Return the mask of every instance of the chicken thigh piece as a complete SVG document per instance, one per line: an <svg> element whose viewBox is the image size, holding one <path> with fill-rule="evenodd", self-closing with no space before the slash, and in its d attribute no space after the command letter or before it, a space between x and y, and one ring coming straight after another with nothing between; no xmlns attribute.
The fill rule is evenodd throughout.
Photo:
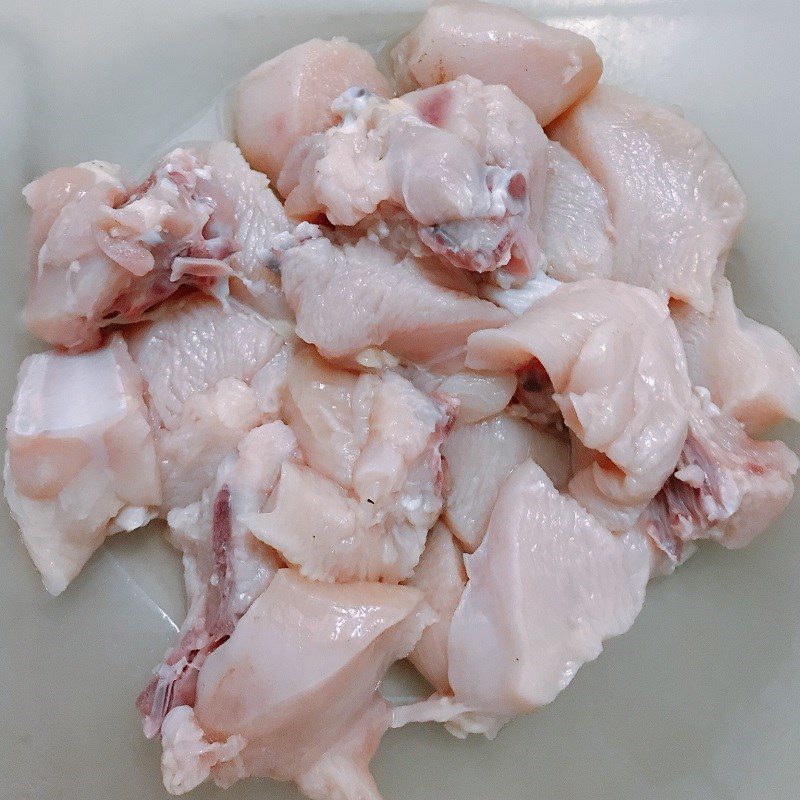
<svg viewBox="0 0 800 800"><path fill-rule="evenodd" d="M314 39L291 48L259 66L242 79L237 89L234 107L234 124L237 141L250 165L275 181L293 145L305 136L328 128L334 121L330 103L351 86L360 86L371 92L386 97L392 94L387 80L380 72L372 56L359 46L339 37L329 40Z"/></svg>
<svg viewBox="0 0 800 800"><path fill-rule="evenodd" d="M60 594L110 533L138 528L154 517L161 502L161 488L154 444L142 395L142 381L122 339L114 335L106 346L87 354L69 355L49 352L28 356L21 368L14 403L6 423L7 447L4 476L6 497L27 548L50 594Z"/></svg>
<svg viewBox="0 0 800 800"><path fill-rule="evenodd" d="M455 427L442 447L442 454L448 466L451 486L446 495L444 517L453 533L467 552L474 552L481 542L501 486L516 466L530 458L540 466L559 489L566 487L570 476L570 452L568 442L551 432L538 429L525 420L505 412L473 424Z"/></svg>
<svg viewBox="0 0 800 800"><path fill-rule="evenodd" d="M547 165L547 140L532 113L504 86L486 86L468 75L440 86L411 93L389 101L357 89L349 90L333 103L337 124L300 142L289 156L278 181L278 189L286 198L286 210L289 216L314 222L323 213L333 225L355 226L373 214L391 219L394 208L404 213L424 246L451 265L478 273L502 269L506 279L520 281L534 272L539 262L538 230L540 222Z"/></svg>
<svg viewBox="0 0 800 800"><path fill-rule="evenodd" d="M403 91L440 84L467 73L486 83L506 85L531 108L541 125L546 125L592 89L602 74L602 62L590 40L573 32L549 26L528 17L516 10L493 4L478 2L437 2L430 7L419 25L404 37L391 53L398 87Z"/></svg>
<svg viewBox="0 0 800 800"><path fill-rule="evenodd" d="M637 524L638 530L646 533L674 564L680 564L694 552L694 541L709 538L729 548L743 548L769 526L788 505L794 493L793 477L800 463L794 453L780 441L757 441L748 436L742 424L717 407L711 400L708 390L695 389L689 420L689 432L675 471L645 510Z"/></svg>
<svg viewBox="0 0 800 800"><path fill-rule="evenodd" d="M448 648L448 675L456 700L478 711L499 716L524 714L550 702L571 681L580 665L599 656L604 639L627 632L641 609L652 564L652 552L646 538L635 534L613 535L569 497L558 493L541 468L529 460L517 467L502 486L483 542L474 555L466 557L467 586L452 619Z"/></svg>
<svg viewBox="0 0 800 800"><path fill-rule="evenodd" d="M713 281L723 271L725 259L745 215L745 195L727 163L702 132L671 110L652 106L639 98L611 86L600 85L548 128L548 135L576 156L605 190L615 231L612 278L648 288L664 297L684 301L706 314L713 308Z"/></svg>
<svg viewBox="0 0 800 800"><path fill-rule="evenodd" d="M320 237L287 250L281 261L282 287L297 319L297 336L314 345L325 358L360 363L376 351L386 351L397 359L430 366L448 364L455 359L462 363L467 338L473 331L498 327L511 319L511 314L489 302L472 296L458 275L448 274L433 262L409 257L399 259L390 251L368 240L361 240L358 244L339 247Z"/></svg>
<svg viewBox="0 0 800 800"><path fill-rule="evenodd" d="M239 619L269 584L282 563L276 553L253 536L243 521L244 517L261 507L276 482L284 460L299 458L297 442L291 430L281 422L276 421L254 428L242 438L234 455L229 456L220 464L213 482L204 491L201 499L183 508L173 509L168 515L171 541L183 554L188 611L177 641L154 671L149 683L137 699L137 707L142 715L144 733L149 739L161 733L165 718L173 708L194 704L198 671L208 654L231 634Z"/></svg>
<svg viewBox="0 0 800 800"><path fill-rule="evenodd" d="M465 556L467 582L454 612L443 615L433 633L439 637L449 619L446 662L449 687L440 679L435 694L425 701L393 709L393 728L413 722L443 721L450 732L461 738L470 733L482 733L491 739L511 717L531 712L553 700L570 682L581 665L601 654L603 641L628 630L642 607L647 583L656 560L648 538L635 531L619 536L612 534L573 499L557 492L541 468L529 459L517 466L501 487L485 537L475 554ZM428 559L422 558L420 589L431 591L424 572ZM446 586L453 584L449 571Z"/></svg>
<svg viewBox="0 0 800 800"><path fill-rule="evenodd" d="M714 304L710 314L702 314L686 304L675 304L672 314L685 348L690 376L694 384L708 389L714 402L723 411L743 423L747 432L753 435L785 418L800 421L800 357L794 347L778 332L746 316L736 307L730 282L721 277L714 288Z"/></svg>
<svg viewBox="0 0 800 800"><path fill-rule="evenodd" d="M263 513L254 513L245 521L258 538L278 550L287 562L298 566L303 575L320 580L402 580L410 575L421 554L427 533L441 512L443 481L440 447L455 415L455 407L446 400L436 400L416 389L410 382L391 372L359 375L330 367L309 348L299 352L290 366L284 416L296 433L307 467L287 462L282 469L280 480Z"/></svg>
<svg viewBox="0 0 800 800"><path fill-rule="evenodd" d="M26 324L33 333L62 349L89 349L99 343L102 326L135 321L187 284L221 296L227 295L229 278L235 274L257 294L278 288L265 266L271 257L271 237L292 228L264 180L251 171L233 144L217 143L206 148L176 149L159 160L147 181L134 187L122 181L120 167L97 162L52 172L25 188L24 193L32 211L30 286L26 309Z"/></svg>
<svg viewBox="0 0 800 800"><path fill-rule="evenodd" d="M293 781L313 800L381 800L367 765L390 721L390 708L375 690L387 668L410 651L433 616L419 592L412 588L371 583L321 584L310 581L284 568L242 618L230 638L207 657L200 671L195 709L175 708L165 722L164 785L173 793L185 792L210 775L223 788L248 775Z"/></svg>
<svg viewBox="0 0 800 800"><path fill-rule="evenodd" d="M203 491L213 480L219 465L226 456L235 453L237 445L246 432L263 422L268 417L277 418L277 408L268 416L260 405L259 393L248 384L281 350L284 339L269 322L253 310L231 298L224 306L209 298L193 296L163 305L149 321L129 328L126 334L132 355L144 378L163 481L163 513L199 500Z"/></svg>
<svg viewBox="0 0 800 800"><path fill-rule="evenodd" d="M593 462L570 479L570 493L612 530L627 530L674 470L686 437L691 393L683 348L665 302L650 291L607 280L589 279L563 285L511 323L497 330L476 332L469 338L467 363L471 368L530 369L531 364L544 371L552 383L555 399L566 423L586 448L595 451Z"/></svg>

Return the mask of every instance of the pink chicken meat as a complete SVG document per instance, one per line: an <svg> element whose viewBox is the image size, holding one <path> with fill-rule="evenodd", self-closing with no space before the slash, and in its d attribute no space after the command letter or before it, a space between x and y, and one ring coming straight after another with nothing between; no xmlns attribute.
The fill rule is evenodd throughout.
<svg viewBox="0 0 800 800"><path fill-rule="evenodd" d="M292 783L311 800L382 800L369 765L386 730L416 722L439 722L458 738L480 733L492 739L508 721L552 702L611 637L625 634L642 608L649 579L677 569L705 539L733 549L749 544L789 506L800 461L783 442L754 438L784 419L800 420L800 357L783 335L741 314L724 270L746 207L733 171L705 136L679 114L599 82L603 65L591 41L494 4L441 0L381 59L394 70L391 82L368 51L342 38L312 39L263 63L243 78L223 109L236 141L194 141L158 157L148 177L136 184L119 166L96 160L49 172L23 189L31 214L25 325L54 349L25 359L6 426L5 495L32 560L50 594L62 593L108 536L140 528L156 517L182 560L187 612L182 626L136 699L145 737L160 740L163 786L180 795L208 781L224 789L253 776ZM407 657L432 691L395 702L393 664Z"/></svg>

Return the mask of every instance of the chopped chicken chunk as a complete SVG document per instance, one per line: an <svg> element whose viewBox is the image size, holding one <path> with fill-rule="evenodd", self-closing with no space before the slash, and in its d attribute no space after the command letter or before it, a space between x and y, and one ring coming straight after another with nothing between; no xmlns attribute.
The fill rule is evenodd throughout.
<svg viewBox="0 0 800 800"><path fill-rule="evenodd" d="M794 493L793 476L798 468L798 458L781 442L764 442L751 439L740 424L712 403L706 389L695 391L689 421L689 432L674 474L667 481L640 518L637 527L649 535L674 563L680 563L693 552L692 542L699 539L712 539L729 548L742 548L764 530L785 510Z"/></svg>
<svg viewBox="0 0 800 800"><path fill-rule="evenodd" d="M426 628L416 646L409 655L409 660L438 692L444 695L450 693L447 655L450 626L453 614L460 601L467 579L462 551L445 524L439 522L432 530L419 563L405 584L420 590L427 602L436 614L436 621Z"/></svg>
<svg viewBox="0 0 800 800"><path fill-rule="evenodd" d="M287 462L267 508L246 520L253 533L311 578L323 580L402 580L410 575L421 554L427 533L441 511L443 482L440 446L455 414L455 407L428 397L403 378L391 372L358 375L331 368L307 348L290 367L286 416L295 431L308 467Z"/></svg>
<svg viewBox="0 0 800 800"><path fill-rule="evenodd" d="M602 63L591 41L573 32L549 26L528 17L515 10L486 2L435 2L427 11L422 21L391 51L398 86L402 91L436 85L467 73L485 82L506 85L531 108L542 125L546 125L594 87L602 72Z"/></svg>
<svg viewBox="0 0 800 800"><path fill-rule="evenodd" d="M650 291L611 281L589 279L563 285L504 328L473 334L469 339L467 364L474 368L523 369L533 362L541 366L552 383L555 399L566 423L586 447L597 452L593 464L578 472L569 483L570 492L614 531L628 528L675 468L687 432L690 386L683 349L665 303Z"/></svg>
<svg viewBox="0 0 800 800"><path fill-rule="evenodd" d="M389 101L353 88L334 103L340 121L326 131L303 139L289 156L277 183L291 217L314 221L323 213L333 225L353 226L385 206L401 208L416 227L422 244L454 266L480 273L501 269L517 280L533 273L539 262L538 236L547 166L547 140L532 113L503 86L485 86L474 78L464 77L438 87L414 92Z"/></svg>
<svg viewBox="0 0 800 800"><path fill-rule="evenodd" d="M50 594L61 593L110 532L139 528L153 518L161 500L161 487L153 439L142 397L142 381L122 339L115 335L106 346L89 354L67 355L50 352L29 356L22 365L13 406L7 421L7 449L4 475L8 502L28 550Z"/></svg>
<svg viewBox="0 0 800 800"><path fill-rule="evenodd" d="M541 466L558 488L564 488L569 480L569 446L564 440L549 432L538 429L525 420L504 413L474 424L456 427L442 447L442 454L447 463L451 486L446 498L445 518L450 528L467 552L474 552L482 540L501 485L517 465L530 458Z"/></svg>
<svg viewBox="0 0 800 800"><path fill-rule="evenodd" d="M314 239L288 250L283 257L281 269L283 289L297 319L297 336L315 346L325 358L355 361L364 350L380 348L401 359L424 365L442 365L463 357L467 337L476 330L498 327L511 319L508 312L469 294L460 282L431 262L408 257L399 261L391 252L365 239L354 246L337 247L325 239Z"/></svg>
<svg viewBox="0 0 800 800"><path fill-rule="evenodd" d="M181 737L172 736L164 742L169 748L175 740L194 738L194 747L174 748L165 757L165 786L171 787L179 774L201 780L208 772L223 788L246 776L272 777L281 780L294 780L312 800L338 797L344 800L380 799L367 766L390 719L389 706L374 689L390 664L411 650L433 616L418 591L411 588L368 583L340 585L314 583L284 568L242 618L230 638L207 657L200 670L194 713L172 711L189 730ZM218 740L226 745L210 753L208 748ZM204 733L198 743L195 725ZM191 788L184 779L184 790Z"/></svg>
<svg viewBox="0 0 800 800"><path fill-rule="evenodd" d="M730 283L722 277L714 288L714 304L710 314L702 314L684 303L673 309L673 319L684 344L690 376L694 384L708 389L714 402L725 412L742 422L749 433L754 434L786 417L800 422L800 357L795 349L780 333L746 316L736 307Z"/></svg>
<svg viewBox="0 0 800 800"><path fill-rule="evenodd" d="M359 86L385 97L392 96L389 84L369 54L359 46L341 38L329 40L314 39L291 48L261 65L244 77L237 88L234 112L234 124L238 143L250 165L275 181L292 147L303 137L329 127L335 120L330 108L332 101L351 86Z"/></svg>
<svg viewBox="0 0 800 800"><path fill-rule="evenodd" d="M601 85L548 128L548 134L578 158L606 191L615 235L612 278L651 289L664 297L681 300L706 313L711 310L713 280L723 270L725 259L745 214L745 196L730 168L704 134L673 111L653 106L615 87Z"/></svg>
<svg viewBox="0 0 800 800"><path fill-rule="evenodd" d="M591 176L578 160L556 142L551 142L549 148L549 161L544 200L540 241L548 275L562 281L572 281L590 277L611 278L613 269L613 227L604 190Z"/></svg>

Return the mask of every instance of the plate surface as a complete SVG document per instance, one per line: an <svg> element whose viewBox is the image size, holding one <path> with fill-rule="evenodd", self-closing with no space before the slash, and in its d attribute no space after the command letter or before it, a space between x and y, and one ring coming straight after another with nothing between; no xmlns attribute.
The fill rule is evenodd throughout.
<svg viewBox="0 0 800 800"><path fill-rule="evenodd" d="M581 669L572 686L546 710L508 726L494 743L475 738L463 743L431 726L389 732L372 766L386 798L549 800L779 800L796 797L800 776L800 504L796 500L779 524L745 552L706 547L671 579L655 582L633 631L609 644L600 660ZM390 40L411 25L424 3L390 1L146 0L124 3L90 0L0 0L0 261L4 273L0 315L2 409L9 409L18 362L37 345L21 329L26 217L18 188L37 174L56 166L98 157L138 168L239 76L269 56L312 36L344 35L367 44ZM5 510L0 521L0 794L1 800L153 800L166 797L159 778L159 747L142 738L132 701L173 633L182 609L176 558L152 532L117 538L99 553L60 599L46 595ZM525 7L540 18L590 35L606 62L605 80L681 110L712 137L733 166L749 197L750 213L729 268L740 307L800 344L800 285L797 274L800 221L800 109L798 102L800 5L794 0L616 0L561 1ZM228 800L297 798L291 787L251 780L228 791ZM203 787L194 798L222 797L211 787ZM790 431L787 441L797 449L800 439Z"/></svg>

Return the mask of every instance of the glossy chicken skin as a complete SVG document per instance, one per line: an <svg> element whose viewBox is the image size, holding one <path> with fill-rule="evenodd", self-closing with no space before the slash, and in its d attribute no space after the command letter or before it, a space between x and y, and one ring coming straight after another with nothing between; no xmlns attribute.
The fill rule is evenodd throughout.
<svg viewBox="0 0 800 800"><path fill-rule="evenodd" d="M744 217L746 205L744 194L729 166L703 133L671 110L650 105L642 99L611 86L601 85L548 128L548 135L577 157L605 190L615 231L613 278L648 288L663 296L685 301L705 314L712 308L714 279L723 272L725 260Z"/></svg>
<svg viewBox="0 0 800 800"><path fill-rule="evenodd" d="M275 181L290 151L304 136L323 130L333 124L334 118L330 107L335 98L352 86L360 86L381 96L390 97L391 91L388 82L378 69L372 57L359 46L342 38L329 40L314 39L291 48L259 66L242 79L237 88L234 111L234 125L238 144L250 165Z"/></svg>
<svg viewBox="0 0 800 800"><path fill-rule="evenodd" d="M613 530L626 530L674 469L687 433L690 386L683 349L665 303L650 291L615 282L593 279L563 285L504 328L476 333L469 338L467 363L474 368L524 368L532 362L541 366L553 385L555 400L567 425L587 448L596 452L592 462L570 479L569 491Z"/></svg>
<svg viewBox="0 0 800 800"><path fill-rule="evenodd" d="M545 179L548 142L531 112L504 86L487 86L467 75L444 85L411 93L388 101L353 88L336 100L337 125L301 141L287 159L278 182L289 216L314 221L322 213L334 225L353 226L378 211L389 217L395 207L405 213L416 228L422 244L455 267L481 273L501 269L516 278L532 274L540 258L537 237Z"/></svg>
<svg viewBox="0 0 800 800"><path fill-rule="evenodd" d="M249 775L296 781L305 794L319 800L332 797L354 800L379 797L367 765L389 721L389 707L374 689L389 665L409 652L432 617L419 592L411 588L365 583L341 585L313 583L290 570L281 570L239 623L229 640L208 656L200 672L194 714L174 710L188 723L199 726L207 742L235 742L236 756L193 773L198 777L211 771L215 781L224 786ZM165 759L171 770L165 774L165 784L170 787L175 766L189 766Z"/></svg>
<svg viewBox="0 0 800 800"><path fill-rule="evenodd" d="M478 2L437 2L430 7L422 20L391 52L396 80L401 91L440 84L467 73L484 82L508 86L535 114L540 124L546 125L594 87L602 72L602 62L590 40L573 32L545 25L515 10L498 5Z"/></svg>
<svg viewBox="0 0 800 800"><path fill-rule="evenodd" d="M123 341L115 335L106 346L89 354L67 355L50 352L30 356L22 365L14 404L6 422L7 449L4 473L6 496L29 552L50 594L59 595L110 533L138 528L154 517L161 500L161 488L155 448L142 397L142 382Z"/></svg>

